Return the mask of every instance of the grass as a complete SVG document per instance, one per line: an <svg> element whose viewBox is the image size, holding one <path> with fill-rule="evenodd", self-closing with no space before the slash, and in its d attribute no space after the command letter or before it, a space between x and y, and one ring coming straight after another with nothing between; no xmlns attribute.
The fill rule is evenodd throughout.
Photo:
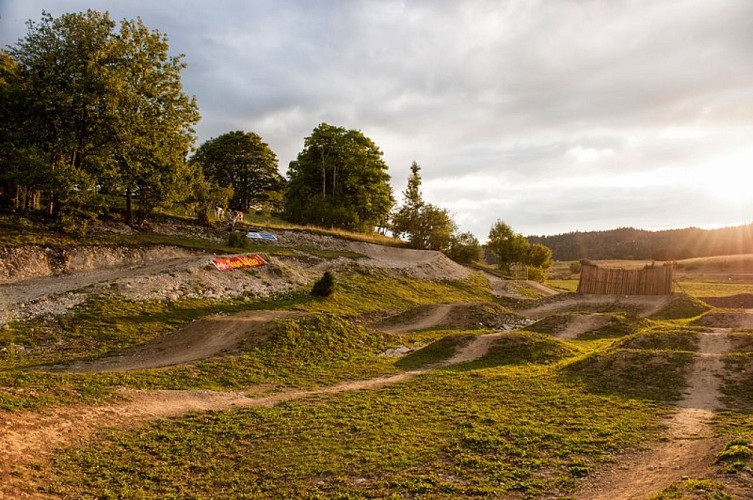
<svg viewBox="0 0 753 500"><path fill-rule="evenodd" d="M684 390L687 371L693 361L693 355L687 352L622 349L613 349L603 352L593 353L568 365L565 371L566 376L582 382L592 391L599 394L617 394L627 397L644 399L657 402L670 403L680 399Z"/></svg>
<svg viewBox="0 0 753 500"><path fill-rule="evenodd" d="M190 416L186 419L158 422L134 431L109 433L87 447L68 449L57 455L52 468L41 468L38 479L48 494L80 497L208 497L239 498L272 497L324 497L333 498L411 496L441 497L532 495L569 488L582 475L615 452L647 439L660 429L651 416L661 409L649 402L615 396L592 394L580 383L564 380L548 367L522 369L516 366L463 371L432 372L416 379L378 391L361 391L320 399L285 403L273 408L246 409Z"/></svg>
<svg viewBox="0 0 753 500"><path fill-rule="evenodd" d="M94 403L111 398L115 387L138 389L237 389L258 384L269 384L308 387L333 383L350 378L364 378L396 372L393 362L376 355L401 343L402 339L388 337L355 324L351 320L390 307L397 311L418 304L446 301L477 302L490 297L485 278L476 275L464 280L449 282L428 282L405 277L394 278L375 271L338 275L339 288L331 298L317 300L304 292L265 300L249 298L216 301L204 299L185 299L174 302L159 301L133 302L107 296L94 297L73 313L62 316L15 322L0 331L0 345L6 349L0 356L0 410L13 411L84 401ZM249 309L291 309L309 312L316 315L314 319L281 322L276 335L268 342L249 351L205 360L187 365L129 372L74 374L27 372L31 366L71 362L115 353L125 348L143 343L171 331L192 320L218 313L230 314Z"/></svg>
<svg viewBox="0 0 753 500"><path fill-rule="evenodd" d="M672 485L656 495L651 496L649 500L684 500L688 499L705 500L734 500L735 497L727 493L724 485L716 481L701 479L687 479Z"/></svg>

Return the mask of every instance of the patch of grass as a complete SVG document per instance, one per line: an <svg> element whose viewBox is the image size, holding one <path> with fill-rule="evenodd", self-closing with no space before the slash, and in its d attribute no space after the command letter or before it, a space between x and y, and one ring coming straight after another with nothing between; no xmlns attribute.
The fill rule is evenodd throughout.
<svg viewBox="0 0 753 500"><path fill-rule="evenodd" d="M629 336L618 342L615 346L623 349L646 350L655 350L697 352L699 344L697 329L689 327L684 328L680 327L656 328L645 331Z"/></svg>
<svg viewBox="0 0 753 500"><path fill-rule="evenodd" d="M708 480L688 479L672 485L661 492L650 497L650 500L685 500L689 499L700 500L734 500L734 497L727 493L724 485L715 481Z"/></svg>
<svg viewBox="0 0 753 500"><path fill-rule="evenodd" d="M724 361L725 376L722 378L723 382L721 389L724 405L731 409L742 411L748 413L753 412L753 391L749 388L753 387L753 353L733 353L725 356Z"/></svg>
<svg viewBox="0 0 753 500"><path fill-rule="evenodd" d="M316 312L324 312L352 318L378 313L396 314L421 304L429 304L441 302L481 302L491 300L491 295L486 278L479 274L474 273L469 278L455 281L427 281L404 277L390 277L381 272L367 269L359 269L354 272L345 274L337 272L338 290L326 300L310 301L296 308L302 310Z"/></svg>
<svg viewBox="0 0 753 500"><path fill-rule="evenodd" d="M736 352L753 353L753 333L746 333L736 332L728 335L729 338L732 344L732 348L731 351Z"/></svg>
<svg viewBox="0 0 753 500"><path fill-rule="evenodd" d="M93 373L49 373L14 370L0 371L0 410L15 411L22 409L36 409L47 406L85 402L92 404L111 397L116 387L138 389L237 390L261 384L281 386L310 387L333 384L346 379L358 379L375 377L397 372L392 360L376 356L396 343L393 338L385 334L367 329L340 318L325 316L316 316L311 318L279 321L278 326L266 341L236 355L223 355L190 364L147 370Z"/></svg>
<svg viewBox="0 0 753 500"><path fill-rule="evenodd" d="M553 279L551 280L547 280L546 284L550 287L559 290L567 292L576 292L579 283L579 279Z"/></svg>
<svg viewBox="0 0 753 500"><path fill-rule="evenodd" d="M541 334L521 331L512 333L505 333L496 338L485 356L478 360L451 368L465 370L516 364L546 364L569 358L582 353L569 343Z"/></svg>
<svg viewBox="0 0 753 500"><path fill-rule="evenodd" d="M527 330L538 333L553 334L565 327L569 321L570 315L564 314L553 314L555 315L548 316L526 327Z"/></svg>
<svg viewBox="0 0 753 500"><path fill-rule="evenodd" d="M650 316L651 319L662 320L688 319L697 317L711 309L711 307L694 297L686 294L682 294L660 310Z"/></svg>
<svg viewBox="0 0 753 500"><path fill-rule="evenodd" d="M600 328L579 335L579 340L605 339L614 338L622 338L635 333L646 327L647 321L643 319L639 319L634 316L622 313L614 313L610 315L610 320L608 324Z"/></svg>
<svg viewBox="0 0 753 500"><path fill-rule="evenodd" d="M662 402L673 402L680 399L686 385L685 380L689 368L693 361L693 354L685 352L632 350L624 349L611 349L604 352L594 353L567 366L563 372L563 376L572 377L583 382L594 392L600 394L618 394L628 397L640 398Z"/></svg>
<svg viewBox="0 0 753 500"><path fill-rule="evenodd" d="M749 459L753 457L753 450L751 450L751 445L749 441L744 439L735 439L726 443L724 449L716 455L715 463L743 460Z"/></svg>
<svg viewBox="0 0 753 500"><path fill-rule="evenodd" d="M588 393L580 383L570 383L552 374L550 368L509 368L459 372L437 371L378 391L361 391L281 404L273 408L253 408L197 415L183 419L156 422L134 431L108 433L86 448L70 448L56 455L52 468L42 468L37 474L38 483L47 485L42 492L61 496L176 497L300 497L304 498L534 496L574 487L575 479L616 451L653 437L660 427L650 417L661 409L645 401Z"/></svg>
<svg viewBox="0 0 753 500"><path fill-rule="evenodd" d="M723 297L746 293L753 293L753 284L741 283L720 283L683 281L679 283L679 288L685 293L694 297Z"/></svg>

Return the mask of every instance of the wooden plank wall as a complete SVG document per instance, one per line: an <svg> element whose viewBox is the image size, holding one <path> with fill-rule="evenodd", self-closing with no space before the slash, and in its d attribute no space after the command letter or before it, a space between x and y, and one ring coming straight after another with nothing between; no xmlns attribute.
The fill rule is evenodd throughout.
<svg viewBox="0 0 753 500"><path fill-rule="evenodd" d="M625 269L607 269L592 265L582 265L581 274L577 292L585 294L618 295L667 295L672 293L673 271L673 265L666 265L652 268L631 270Z"/></svg>

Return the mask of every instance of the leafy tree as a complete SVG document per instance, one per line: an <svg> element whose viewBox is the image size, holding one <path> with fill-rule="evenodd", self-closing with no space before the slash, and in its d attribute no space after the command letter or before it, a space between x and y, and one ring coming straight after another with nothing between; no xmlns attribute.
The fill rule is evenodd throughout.
<svg viewBox="0 0 753 500"><path fill-rule="evenodd" d="M149 31L140 20L122 21L118 30L108 14L90 10L85 13L69 13L56 18L44 12L40 22L28 21L28 35L11 48L10 55L17 65L13 82L13 123L19 134L10 149L23 163L34 182L22 188L35 194L23 208L32 209L41 200L48 212L64 225L97 215L98 192L125 192L128 201L127 214L130 223L132 195L139 199L138 221L142 222L154 206L169 201L176 193L175 186L179 176L185 173L185 157L194 140L192 127L199 117L195 100L184 96L180 83L181 57L168 56L167 38L156 31Z"/></svg>
<svg viewBox="0 0 753 500"><path fill-rule="evenodd" d="M424 202L420 190L421 179L419 165L413 161L411 172L406 189L403 193L403 204L392 217L392 230L397 236L407 238L410 246L417 249L447 250L450 246L451 238L456 226L448 211Z"/></svg>
<svg viewBox="0 0 753 500"><path fill-rule="evenodd" d="M471 232L464 232L459 234L453 235L450 239L450 243L446 255L453 260L460 263L468 264L480 260L483 254L482 248L477 238Z"/></svg>
<svg viewBox="0 0 753 500"><path fill-rule="evenodd" d="M48 212L61 221L72 215L80 215L95 193L96 175L99 162L92 160L92 156L100 153L111 138L112 127L106 118L112 114L112 102L108 98L108 91L115 83L109 70L115 65L116 53L111 32L114 26L108 15L89 10L85 13L66 14L54 20L49 13L43 13L40 23L28 21L28 35L11 48L10 53L18 65L17 82L16 121L23 139L16 144L16 151L23 150L37 161L30 164L38 169L35 177L45 179L38 188L44 193Z"/></svg>
<svg viewBox="0 0 753 500"><path fill-rule="evenodd" d="M116 176L126 193L126 218L130 224L133 220L132 196L138 198L137 224L141 225L155 206L170 201L180 194L176 188L180 183L180 177L186 175L185 159L195 139L193 126L200 118L195 98L190 98L183 93L180 72L186 66L181 56L170 56L167 37L158 31L151 31L138 19L134 21L122 21L119 33L113 36L117 49L117 63L111 73L121 84L111 89L112 104L117 111L112 118L114 129L114 139L110 144L111 153L115 160Z"/></svg>
<svg viewBox="0 0 753 500"><path fill-rule="evenodd" d="M289 166L288 175L289 180L284 201L286 218L292 222L317 224L361 231L373 231L388 215L393 203L387 167L382 158L382 153L373 141L357 130L352 130L321 123L304 142L304 148Z"/></svg>
<svg viewBox="0 0 753 500"><path fill-rule="evenodd" d="M228 200L232 197L233 191L232 186L223 187L215 183L210 182L205 178L202 167L194 163L190 165L189 174L182 180L183 184L180 190L184 195L176 200L177 204L187 207L192 207L195 211L197 219L201 224L210 225L209 213L217 206L223 207L228 205Z"/></svg>
<svg viewBox="0 0 753 500"><path fill-rule="evenodd" d="M191 161L201 164L207 180L223 187L232 187L233 191L231 202L232 206L245 211L249 210L252 206L269 207L273 210L280 204L282 192L284 188L284 178L279 174L277 157L267 144L263 142L260 136L252 132L232 131L207 141L200 146Z"/></svg>
<svg viewBox="0 0 753 500"><path fill-rule="evenodd" d="M496 256L499 268L509 271L513 265L520 263L524 263L526 258L529 247L529 243L522 235L515 233L509 225L499 220L491 228L489 234L489 241L487 244L488 249Z"/></svg>
<svg viewBox="0 0 753 500"><path fill-rule="evenodd" d="M548 269L553 264L552 255L552 250L548 247L539 243L535 243L530 245L524 260L524 263L531 266L543 269Z"/></svg>

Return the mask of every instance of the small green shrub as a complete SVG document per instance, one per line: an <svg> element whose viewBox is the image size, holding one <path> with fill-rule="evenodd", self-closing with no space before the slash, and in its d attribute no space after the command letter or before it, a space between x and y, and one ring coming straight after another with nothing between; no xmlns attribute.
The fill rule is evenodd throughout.
<svg viewBox="0 0 753 500"><path fill-rule="evenodd" d="M247 248L249 245L249 241L245 233L234 232L230 232L227 236L226 241L228 246L235 248Z"/></svg>
<svg viewBox="0 0 753 500"><path fill-rule="evenodd" d="M579 261L574 261L569 264L569 271L573 274L578 274L581 272L582 266L581 262Z"/></svg>
<svg viewBox="0 0 753 500"><path fill-rule="evenodd" d="M312 289L311 294L318 297L327 297L331 296L334 292L336 287L336 281L333 275L327 270L323 275L314 285Z"/></svg>

